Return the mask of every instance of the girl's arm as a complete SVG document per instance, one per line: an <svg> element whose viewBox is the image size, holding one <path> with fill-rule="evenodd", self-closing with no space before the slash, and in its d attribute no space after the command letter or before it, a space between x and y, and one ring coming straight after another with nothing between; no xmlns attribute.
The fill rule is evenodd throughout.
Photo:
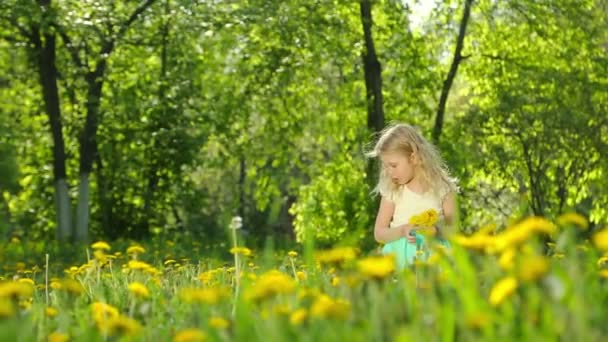
<svg viewBox="0 0 608 342"><path fill-rule="evenodd" d="M395 204L383 196L381 199L380 205L375 223L374 232L374 237L377 242L387 243L398 239L408 235L410 230L409 225L400 226L390 229L389 227L395 208Z"/></svg>
<svg viewBox="0 0 608 342"><path fill-rule="evenodd" d="M442 228L440 233L443 238L447 238L451 236L455 232L456 228L457 216L457 203L456 194L453 192L449 192L444 198L442 203L442 207L443 215L445 220L445 224Z"/></svg>

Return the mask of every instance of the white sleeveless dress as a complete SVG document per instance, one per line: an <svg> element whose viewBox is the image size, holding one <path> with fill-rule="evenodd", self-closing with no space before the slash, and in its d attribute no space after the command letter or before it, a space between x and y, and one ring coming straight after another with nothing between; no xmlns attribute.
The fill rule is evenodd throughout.
<svg viewBox="0 0 608 342"><path fill-rule="evenodd" d="M442 199L443 195L436 194L430 191L423 194L416 193L410 190L407 185L403 185L397 190L385 196L395 204L395 210L389 228L394 228L408 223L411 217L431 209L435 209L439 215L439 220L443 220L442 203ZM394 254L396 257L397 268L400 270L413 263L416 258L425 258L429 255L417 255L417 250L423 250L426 242L424 236L416 233L416 243L410 243L405 237L395 240L384 245L382 251L383 254ZM446 245L446 242L441 243Z"/></svg>

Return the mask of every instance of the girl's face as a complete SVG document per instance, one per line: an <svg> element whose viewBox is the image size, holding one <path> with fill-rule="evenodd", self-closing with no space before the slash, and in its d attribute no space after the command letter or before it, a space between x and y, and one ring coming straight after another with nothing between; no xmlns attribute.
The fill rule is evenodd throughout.
<svg viewBox="0 0 608 342"><path fill-rule="evenodd" d="M381 154L380 158L389 178L391 179L394 184L403 185L408 183L414 179L415 175L415 166L412 156L408 156L402 153L396 152L389 152Z"/></svg>

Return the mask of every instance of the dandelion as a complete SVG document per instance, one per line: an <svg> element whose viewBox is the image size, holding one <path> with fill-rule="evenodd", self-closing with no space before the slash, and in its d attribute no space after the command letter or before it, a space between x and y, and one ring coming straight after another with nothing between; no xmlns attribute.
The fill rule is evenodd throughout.
<svg viewBox="0 0 608 342"><path fill-rule="evenodd" d="M605 270L600 270L599 273L600 277L604 278L608 278L608 270L604 269Z"/></svg>
<svg viewBox="0 0 608 342"><path fill-rule="evenodd" d="M211 282L214 278L215 272L216 274L216 270L210 270L208 271L202 272L198 277L198 278L201 282L206 283Z"/></svg>
<svg viewBox="0 0 608 342"><path fill-rule="evenodd" d="M592 239L596 247L602 251L608 251L608 228L604 228L598 232L593 235Z"/></svg>
<svg viewBox="0 0 608 342"><path fill-rule="evenodd" d="M520 279L524 281L534 281L542 276L547 272L549 268L549 264L546 258L541 256L535 256L523 261L520 266L520 270L519 275Z"/></svg>
<svg viewBox="0 0 608 342"><path fill-rule="evenodd" d="M298 254L297 252L292 250L293 251L289 251L288 254L288 256L291 258L295 258L299 255Z"/></svg>
<svg viewBox="0 0 608 342"><path fill-rule="evenodd" d="M209 320L209 325L217 329L226 329L230 326L230 322L227 320L223 318L219 317L211 317Z"/></svg>
<svg viewBox="0 0 608 342"><path fill-rule="evenodd" d="M576 226L583 230L587 230L589 224L586 218L578 213L572 212L571 213L567 213L560 216L556 220L559 225L564 226L569 225L571 224Z"/></svg>
<svg viewBox="0 0 608 342"><path fill-rule="evenodd" d="M317 252L316 259L322 264L337 264L356 259L357 249L350 247L339 247L330 250L322 251Z"/></svg>
<svg viewBox="0 0 608 342"><path fill-rule="evenodd" d="M338 287L340 285L341 281L340 277L336 276L334 276L333 278L332 276L331 283L333 287Z"/></svg>
<svg viewBox="0 0 608 342"><path fill-rule="evenodd" d="M390 255L388 256L374 256L359 260L357 264L359 272L369 278L382 279L392 274L395 270L395 261L394 256Z"/></svg>
<svg viewBox="0 0 608 342"><path fill-rule="evenodd" d="M454 235L453 241L457 244L465 248L473 250L483 251L485 250L494 243L494 238L491 236L481 231L480 231L470 236L458 235Z"/></svg>
<svg viewBox="0 0 608 342"><path fill-rule="evenodd" d="M126 253L130 255L134 255L143 254L145 251L146 250L142 247L138 245L134 245L127 248Z"/></svg>
<svg viewBox="0 0 608 342"><path fill-rule="evenodd" d="M340 299L335 300L328 296L323 294L318 296L314 302L311 307L310 312L311 317L316 317L326 319L332 318L339 319L345 319L349 316L351 309L351 305L348 301Z"/></svg>
<svg viewBox="0 0 608 342"><path fill-rule="evenodd" d="M490 292L489 301L492 306L497 306L503 302L507 298L514 293L518 286L517 279L511 276L504 278L497 282L492 288Z"/></svg>
<svg viewBox="0 0 608 342"><path fill-rule="evenodd" d="M498 262L502 269L507 270L511 270L514 266L514 261L516 254L516 250L513 248L509 248L502 253L498 261Z"/></svg>
<svg viewBox="0 0 608 342"><path fill-rule="evenodd" d="M15 313L15 309L13 304L12 301L5 298L0 298L0 318L5 318L12 317Z"/></svg>
<svg viewBox="0 0 608 342"><path fill-rule="evenodd" d="M236 216L232 218L229 228L232 230L237 230L241 229L243 225L242 219L240 216Z"/></svg>
<svg viewBox="0 0 608 342"><path fill-rule="evenodd" d="M301 271L297 271L296 274L297 279L301 281L303 281L307 279L307 276L305 272Z"/></svg>
<svg viewBox="0 0 608 342"><path fill-rule="evenodd" d="M119 313L118 309L108 304L101 302L96 302L91 305L91 309L94 321L98 323L108 319L118 317Z"/></svg>
<svg viewBox="0 0 608 342"><path fill-rule="evenodd" d="M299 308L291 313L290 316L289 320L292 325L297 326L301 325L306 319L308 315L308 314L307 310L303 308Z"/></svg>
<svg viewBox="0 0 608 342"><path fill-rule="evenodd" d="M59 313L59 312L56 308L52 307L46 307L45 310L45 315L48 317L56 317Z"/></svg>
<svg viewBox="0 0 608 342"><path fill-rule="evenodd" d="M28 298L32 296L34 289L34 287L28 282L7 281L9 282L0 282L0 297L9 298L18 298L16 297Z"/></svg>
<svg viewBox="0 0 608 342"><path fill-rule="evenodd" d="M18 279L18 282L24 283L28 284L32 286L35 286L35 283L33 279L27 278L20 278L22 279Z"/></svg>
<svg viewBox="0 0 608 342"><path fill-rule="evenodd" d="M69 341L69 335L58 332L54 332L50 334L49 334L47 340L48 338L48 342L65 342Z"/></svg>
<svg viewBox="0 0 608 342"><path fill-rule="evenodd" d="M230 249L230 253L233 254L237 255L250 256L252 255L252 253L250 249L245 247L234 247Z"/></svg>
<svg viewBox="0 0 608 342"><path fill-rule="evenodd" d="M105 252L104 250L100 249L96 250L93 253L94 258L100 262L100 263L105 264L108 260L108 256Z"/></svg>
<svg viewBox="0 0 608 342"><path fill-rule="evenodd" d="M431 227L435 225L437 223L438 219L438 214L436 210L432 209L430 209L419 214L415 215L410 218L409 223L416 226L425 227Z"/></svg>
<svg viewBox="0 0 608 342"><path fill-rule="evenodd" d="M111 248L109 244L107 242L103 241L100 241L93 243L91 246L92 249L97 250L104 250L109 251Z"/></svg>
<svg viewBox="0 0 608 342"><path fill-rule="evenodd" d="M141 325L138 321L126 316L121 315L113 317L106 320L98 321L98 329L104 334L110 336L118 335L131 336L136 335L142 329Z"/></svg>
<svg viewBox="0 0 608 342"><path fill-rule="evenodd" d="M185 329L178 332L174 337L173 342L200 342L205 340L207 336L206 335L202 330L194 328L189 328L191 329Z"/></svg>
<svg viewBox="0 0 608 342"><path fill-rule="evenodd" d="M148 288L143 284L139 282L133 282L128 285L128 288L131 293L137 297L143 298L147 298L150 294Z"/></svg>
<svg viewBox="0 0 608 342"><path fill-rule="evenodd" d="M272 270L261 275L255 284L251 287L249 292L246 297L252 300L260 300L281 294L288 294L293 292L296 286L294 280L290 277L276 270Z"/></svg>

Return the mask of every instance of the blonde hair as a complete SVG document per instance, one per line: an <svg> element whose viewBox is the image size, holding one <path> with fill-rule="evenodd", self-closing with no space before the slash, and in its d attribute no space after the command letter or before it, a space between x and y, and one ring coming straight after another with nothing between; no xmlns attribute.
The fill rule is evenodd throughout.
<svg viewBox="0 0 608 342"><path fill-rule="evenodd" d="M422 182L424 186L438 196L441 197L450 192L458 193L459 189L457 183L457 179L452 177L447 166L441 157L437 148L423 137L421 133L413 126L406 124L393 124L380 132L380 136L373 149L365 154L371 158L377 158L384 153L397 152L409 157L415 154L420 161L419 165L422 175ZM373 192L391 196L400 187L391 182L383 165L380 164L379 181Z"/></svg>

